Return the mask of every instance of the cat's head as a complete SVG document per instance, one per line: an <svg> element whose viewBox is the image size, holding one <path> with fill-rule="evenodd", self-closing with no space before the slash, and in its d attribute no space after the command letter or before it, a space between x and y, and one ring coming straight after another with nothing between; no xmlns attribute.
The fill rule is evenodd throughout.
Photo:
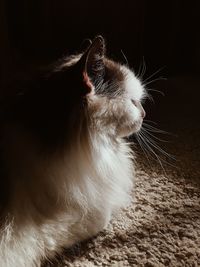
<svg viewBox="0 0 200 267"><path fill-rule="evenodd" d="M82 66L82 74L83 84L85 88L85 98L87 105L88 113L91 124L90 126L95 130L102 133L121 137L125 137L137 132L140 130L143 120L145 116L145 112L142 106L141 102L145 96L145 90L142 84L133 71L126 66L115 62L115 61L108 59L105 54L105 42L102 36L97 36L93 41L87 50L82 56L78 63Z"/></svg>
<svg viewBox="0 0 200 267"><path fill-rule="evenodd" d="M129 68L106 57L105 44L103 37L97 36L90 44L85 52L65 59L48 75L38 80L31 86L27 86L28 90L19 93L12 113L15 121L20 121L28 127L46 142L50 145L65 140L70 140L75 137L76 133L80 136L84 136L84 130L113 137L125 137L130 135L139 131L141 127L145 113L141 103L146 93L144 88L141 82Z"/></svg>

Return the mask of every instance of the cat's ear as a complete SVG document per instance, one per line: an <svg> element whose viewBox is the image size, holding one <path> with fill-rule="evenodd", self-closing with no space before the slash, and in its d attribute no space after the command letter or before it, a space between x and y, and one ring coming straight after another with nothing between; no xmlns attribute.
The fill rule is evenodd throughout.
<svg viewBox="0 0 200 267"><path fill-rule="evenodd" d="M105 42L102 36L97 36L89 47L84 55L82 60L84 61L83 70L83 80L88 90L88 93L94 93L94 88L103 80L105 69L104 61L105 51Z"/></svg>
<svg viewBox="0 0 200 267"><path fill-rule="evenodd" d="M89 50L87 49L91 46L92 42L91 39L84 39L80 46L79 51L82 55L83 54Z"/></svg>

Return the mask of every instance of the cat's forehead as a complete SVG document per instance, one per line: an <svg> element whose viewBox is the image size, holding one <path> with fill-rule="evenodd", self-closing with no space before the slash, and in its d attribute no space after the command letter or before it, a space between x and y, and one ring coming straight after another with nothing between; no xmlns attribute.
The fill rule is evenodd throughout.
<svg viewBox="0 0 200 267"><path fill-rule="evenodd" d="M143 98L145 94L145 90L141 82L138 77L137 78L133 71L130 70L130 69L125 66L121 66L121 71L123 72L124 76L124 83L126 95L134 100L139 101Z"/></svg>
<svg viewBox="0 0 200 267"><path fill-rule="evenodd" d="M120 82L124 81L124 74L122 70L121 69L121 65L118 63L112 60L105 57L104 59L104 63L106 67L106 74L108 79L112 79L116 81L116 82Z"/></svg>
<svg viewBox="0 0 200 267"><path fill-rule="evenodd" d="M109 76L113 79L120 84L123 84L123 88L127 97L137 101L140 101L143 97L145 95L145 91L143 86L140 80L136 76L134 73L134 72L124 65L122 65L111 60L106 58L105 61L104 61L107 68L107 72L109 72Z"/></svg>

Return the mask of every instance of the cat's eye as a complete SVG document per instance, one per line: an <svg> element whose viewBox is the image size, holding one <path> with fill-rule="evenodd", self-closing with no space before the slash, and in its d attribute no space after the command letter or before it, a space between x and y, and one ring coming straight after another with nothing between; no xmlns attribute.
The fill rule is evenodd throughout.
<svg viewBox="0 0 200 267"><path fill-rule="evenodd" d="M137 107L137 104L135 100L131 99L131 101L133 104L133 105Z"/></svg>
<svg viewBox="0 0 200 267"><path fill-rule="evenodd" d="M146 113L141 103L139 102L141 101L136 101L132 99L131 100L134 106L138 108L140 110L142 118L144 118L146 115Z"/></svg>

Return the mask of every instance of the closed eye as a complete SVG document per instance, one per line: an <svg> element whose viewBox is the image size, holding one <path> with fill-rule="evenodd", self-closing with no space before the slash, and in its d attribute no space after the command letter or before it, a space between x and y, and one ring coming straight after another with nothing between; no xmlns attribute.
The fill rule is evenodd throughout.
<svg viewBox="0 0 200 267"><path fill-rule="evenodd" d="M131 99L132 102L134 106L140 110L142 118L144 118L146 115L145 110L143 108L142 103L141 105L140 101L138 101Z"/></svg>
<svg viewBox="0 0 200 267"><path fill-rule="evenodd" d="M137 106L137 101L136 101L132 99L131 100L131 101L136 108Z"/></svg>

